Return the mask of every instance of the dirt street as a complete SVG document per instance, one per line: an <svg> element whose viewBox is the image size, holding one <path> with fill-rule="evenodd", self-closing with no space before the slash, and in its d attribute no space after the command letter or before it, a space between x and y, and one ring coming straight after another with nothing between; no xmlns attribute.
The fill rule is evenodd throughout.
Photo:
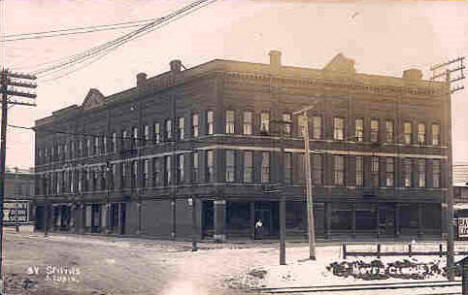
<svg viewBox="0 0 468 295"><path fill-rule="evenodd" d="M22 228L20 233L15 233L13 228L7 228L5 236L5 261L7 294L159 294L163 295L220 294L230 295L243 293L226 287L225 281L227 277L243 273L258 265L274 264L278 261L276 245L264 245L253 248L244 248L240 246L223 244L201 244L201 249L196 252L191 252L191 244L184 242L161 241L91 236L67 235L52 234L45 238L42 233L34 233L30 230Z"/></svg>

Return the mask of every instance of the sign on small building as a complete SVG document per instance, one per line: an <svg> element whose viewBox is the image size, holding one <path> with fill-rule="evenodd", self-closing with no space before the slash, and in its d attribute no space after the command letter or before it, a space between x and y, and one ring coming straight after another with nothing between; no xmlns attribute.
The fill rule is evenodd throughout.
<svg viewBox="0 0 468 295"><path fill-rule="evenodd" d="M468 217L459 217L457 220L458 238L468 238Z"/></svg>
<svg viewBox="0 0 468 295"><path fill-rule="evenodd" d="M11 224L21 223L25 223L29 222L29 217L28 213L29 209L29 203L26 201L15 201L13 202L9 201L5 201L3 211L3 218L4 222L6 225Z"/></svg>

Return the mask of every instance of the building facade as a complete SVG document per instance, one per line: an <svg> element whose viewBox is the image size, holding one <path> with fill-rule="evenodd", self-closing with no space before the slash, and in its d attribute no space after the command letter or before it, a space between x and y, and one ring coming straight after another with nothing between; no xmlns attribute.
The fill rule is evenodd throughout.
<svg viewBox="0 0 468 295"><path fill-rule="evenodd" d="M35 177L32 170L13 168L7 168L5 176L5 194L3 214L4 223L7 225L17 224L16 223L24 224L32 221L32 208L30 205L35 195Z"/></svg>
<svg viewBox="0 0 468 295"><path fill-rule="evenodd" d="M324 239L359 237L440 237L444 231L448 176L450 104L447 83L423 81L420 70L406 70L401 78L356 73L353 61L339 54L322 69L281 66L281 52L271 50L269 65L217 59L183 71L180 60L171 61L169 71L148 79L145 73L137 74L135 87L106 97L96 89L91 89L82 104L70 106L36 122L36 185L35 208L37 230L107 233L165 238L212 238L220 240L246 238L276 238L279 233L279 204L286 201L286 232L288 237L305 237L307 224L304 170L304 118L294 112L314 104L308 115L316 235ZM259 219L264 226L257 230L255 224Z"/></svg>

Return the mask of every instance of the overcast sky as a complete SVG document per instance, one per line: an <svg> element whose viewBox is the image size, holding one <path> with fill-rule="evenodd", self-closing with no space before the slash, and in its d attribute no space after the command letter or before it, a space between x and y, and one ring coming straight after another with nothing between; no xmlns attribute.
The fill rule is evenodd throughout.
<svg viewBox="0 0 468 295"><path fill-rule="evenodd" d="M9 124L25 126L34 126L34 120L50 115L52 111L74 104L81 104L90 88L98 88L105 96L134 86L137 72L146 72L150 77L168 70L169 60L180 59L187 68L217 58L268 63L268 52L273 49L282 51L282 61L284 65L321 68L339 52L356 61L356 70L361 73L390 75L400 77L403 70L414 66L423 70L424 80L429 78L429 67L434 64L468 54L468 1L443 1L438 2L422 1L364 1L354 2L325 1L219 0L213 4L121 47L102 59L68 76L55 80L47 77L39 81L37 107L33 108L15 106L9 113ZM160 17L191 2L183 0L12 0L0 1L2 7L1 30L5 35L114 23ZM29 71L46 62L68 56L117 37L128 31L121 30L71 36L2 43L2 65L22 71ZM453 95L454 161L468 161L468 89ZM9 128L8 136L7 166L33 167L33 132Z"/></svg>

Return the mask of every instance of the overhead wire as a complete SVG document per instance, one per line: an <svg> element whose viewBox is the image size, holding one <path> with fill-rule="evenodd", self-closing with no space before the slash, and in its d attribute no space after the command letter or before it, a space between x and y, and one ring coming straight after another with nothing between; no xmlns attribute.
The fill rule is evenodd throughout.
<svg viewBox="0 0 468 295"><path fill-rule="evenodd" d="M167 16L156 19L156 20L118 38L69 57L62 61L58 60L56 65L40 69L33 72L35 75L45 76L72 66L83 62L88 59L93 58L101 54L102 56L95 59L97 60L112 51L126 43L163 26L168 24L173 21L194 12L203 7L216 1L217 0L198 0L172 13Z"/></svg>

